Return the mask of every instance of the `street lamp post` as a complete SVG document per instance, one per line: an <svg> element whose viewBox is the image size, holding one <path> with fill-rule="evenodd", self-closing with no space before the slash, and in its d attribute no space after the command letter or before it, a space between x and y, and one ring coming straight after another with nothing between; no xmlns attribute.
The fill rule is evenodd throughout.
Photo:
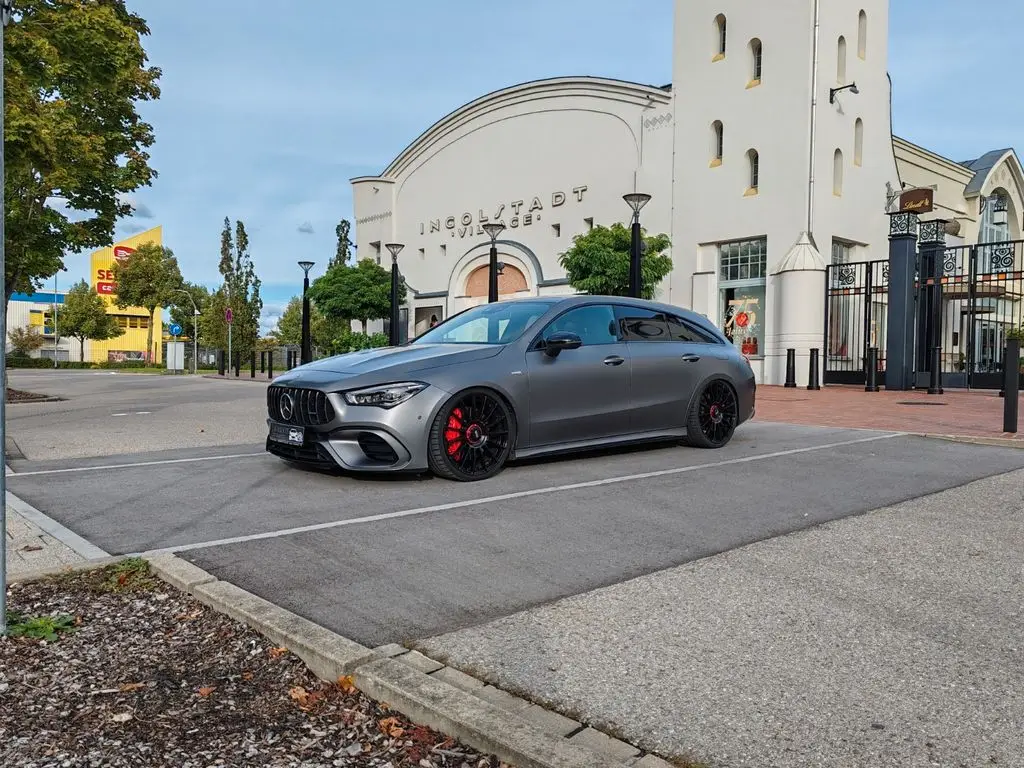
<svg viewBox="0 0 1024 768"><path fill-rule="evenodd" d="M193 372L195 376L198 372L198 322L200 314L198 307L192 295L189 291L182 289L175 289L174 293L182 293L189 297L194 309L194 321L193 342L194 349Z"/></svg>
<svg viewBox="0 0 1024 768"><path fill-rule="evenodd" d="M634 192L626 194L623 198L633 211L631 230L630 264L629 273L629 296L633 298L640 298L642 293L642 272L641 268L642 250L642 239L639 219L640 211L651 199L651 195L643 193Z"/></svg>
<svg viewBox="0 0 1024 768"><path fill-rule="evenodd" d="M6 591L7 587L6 572L6 471L0 471L0 636L7 636ZM5 234L4 230L5 216L4 200L5 178L3 143L4 131L3 70L0 65L0 275L6 275L5 254ZM5 390L0 399L0 451L6 444L6 367L7 323L6 312L0 314L0 338L4 346L4 354L0 356L0 378ZM0 63L4 60L3 51L4 31L10 20L13 7L13 0L0 0Z"/></svg>
<svg viewBox="0 0 1024 768"><path fill-rule="evenodd" d="M488 302L493 303L498 301L498 266L496 240L506 227L503 222L493 222L482 225L484 230L490 238L491 241L489 255L488 288Z"/></svg>
<svg viewBox="0 0 1024 768"><path fill-rule="evenodd" d="M404 244L396 243L386 243L385 246L392 256L391 272L390 301L389 346L398 346L400 338L399 329L399 272L397 262L398 255L404 249Z"/></svg>
<svg viewBox="0 0 1024 768"><path fill-rule="evenodd" d="M309 283L309 272L316 262L308 261L301 261L297 263L304 272L304 276L302 300L301 357L301 364L304 365L312 362L310 322L310 307L308 295Z"/></svg>

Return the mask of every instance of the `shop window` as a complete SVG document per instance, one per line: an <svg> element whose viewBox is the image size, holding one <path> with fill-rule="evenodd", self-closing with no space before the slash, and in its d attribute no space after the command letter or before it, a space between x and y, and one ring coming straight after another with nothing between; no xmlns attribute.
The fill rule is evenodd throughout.
<svg viewBox="0 0 1024 768"><path fill-rule="evenodd" d="M854 166L861 166L863 161L864 124L862 118L858 118L855 122L854 161Z"/></svg>
<svg viewBox="0 0 1024 768"><path fill-rule="evenodd" d="M722 13L714 18L713 29L714 50L713 61L718 61L724 58L726 53L727 33L727 28L726 18Z"/></svg>
<svg viewBox="0 0 1024 768"><path fill-rule="evenodd" d="M867 17L866 13L863 9L859 12L858 23L858 57L863 60L866 59L867 29Z"/></svg>
<svg viewBox="0 0 1024 768"><path fill-rule="evenodd" d="M745 195L754 195L758 194L759 188L759 155L757 151L753 149L749 149L747 153L749 178L748 179L748 188Z"/></svg>
<svg viewBox="0 0 1024 768"><path fill-rule="evenodd" d="M721 121L717 120L712 123L711 139L712 145L711 150L712 158L710 162L710 167L717 167L721 165L723 160L724 146L724 127Z"/></svg>
<svg viewBox="0 0 1024 768"><path fill-rule="evenodd" d="M834 153L833 168L833 194L836 196L842 196L843 188L843 176L844 172L843 159L843 155L841 150L837 148Z"/></svg>
<svg viewBox="0 0 1024 768"><path fill-rule="evenodd" d="M850 264L853 260L855 245L835 238L832 241L831 256L832 254L831 264Z"/></svg>
<svg viewBox="0 0 1024 768"><path fill-rule="evenodd" d="M747 357L759 357L764 355L764 331L767 242L766 238L753 239L719 244L719 285L721 326L728 339Z"/></svg>
<svg viewBox="0 0 1024 768"><path fill-rule="evenodd" d="M756 37L750 41L749 46L751 73L747 88L754 87L761 84L762 77L762 65L763 49L761 41Z"/></svg>
<svg viewBox="0 0 1024 768"><path fill-rule="evenodd" d="M847 43L844 36L839 36L837 46L837 69L836 80L839 85L846 84L847 58Z"/></svg>
<svg viewBox="0 0 1024 768"><path fill-rule="evenodd" d="M137 317L128 317L128 327L131 329L137 329L140 327L139 318Z"/></svg>

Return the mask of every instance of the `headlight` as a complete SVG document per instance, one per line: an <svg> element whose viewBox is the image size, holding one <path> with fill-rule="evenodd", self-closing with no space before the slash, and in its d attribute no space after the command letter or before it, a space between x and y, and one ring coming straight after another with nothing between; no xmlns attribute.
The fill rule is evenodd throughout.
<svg viewBox="0 0 1024 768"><path fill-rule="evenodd" d="M359 406L375 406L385 408L391 408L411 398L429 385L421 382L400 382L344 392L343 397L348 404Z"/></svg>

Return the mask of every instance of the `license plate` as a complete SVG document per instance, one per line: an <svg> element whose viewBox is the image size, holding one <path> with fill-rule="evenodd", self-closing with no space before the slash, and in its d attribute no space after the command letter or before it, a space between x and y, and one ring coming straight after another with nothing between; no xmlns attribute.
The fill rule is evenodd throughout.
<svg viewBox="0 0 1024 768"><path fill-rule="evenodd" d="M276 442L284 443L292 445L304 445L304 428L274 423L270 428L270 439Z"/></svg>

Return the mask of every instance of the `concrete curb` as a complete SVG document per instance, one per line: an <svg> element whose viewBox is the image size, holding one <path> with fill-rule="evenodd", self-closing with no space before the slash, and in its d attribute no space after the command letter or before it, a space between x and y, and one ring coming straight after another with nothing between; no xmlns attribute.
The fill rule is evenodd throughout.
<svg viewBox="0 0 1024 768"><path fill-rule="evenodd" d="M127 558L123 556L111 556L104 558L57 566L22 572L18 574L9 575L7 579L8 584L27 583L38 581L66 574L92 570L115 564Z"/></svg>
<svg viewBox="0 0 1024 768"><path fill-rule="evenodd" d="M416 722L437 729L482 752L495 754L503 761L522 768L671 768L667 762L593 729L488 685L398 644L369 649L217 577L171 553L146 557L155 575L213 609L239 621L296 654L318 678L334 683L342 675L351 675L362 692L389 705ZM95 562L80 567L97 567Z"/></svg>
<svg viewBox="0 0 1024 768"><path fill-rule="evenodd" d="M6 501L9 508L15 511L28 521L57 541L63 544L87 561L97 561L112 557L109 553L96 546L32 506L8 490L6 496Z"/></svg>
<svg viewBox="0 0 1024 768"><path fill-rule="evenodd" d="M944 440L963 443L1013 448L1018 449L1024 449L1024 439L1018 438L990 437L921 433L910 433L926 438Z"/></svg>

